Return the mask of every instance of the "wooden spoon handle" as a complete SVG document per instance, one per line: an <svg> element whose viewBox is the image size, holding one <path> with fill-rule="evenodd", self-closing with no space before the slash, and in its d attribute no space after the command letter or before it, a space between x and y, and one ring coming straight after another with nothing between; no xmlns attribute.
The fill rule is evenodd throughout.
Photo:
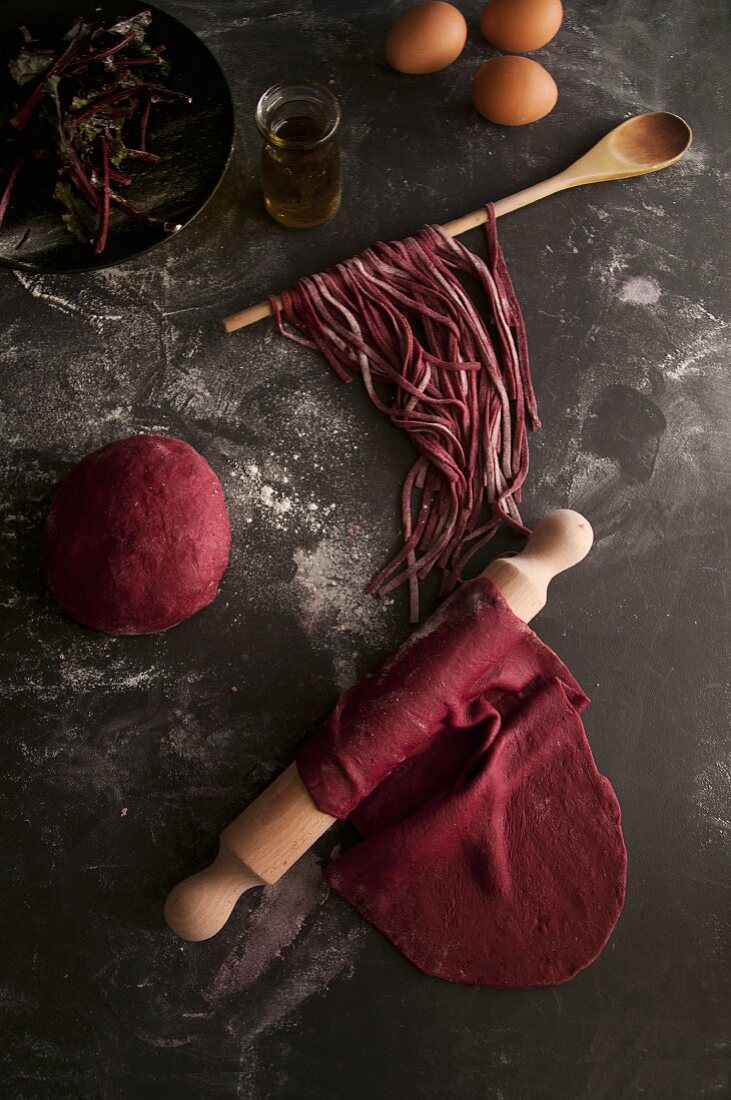
<svg viewBox="0 0 731 1100"><path fill-rule="evenodd" d="M165 917L172 930L184 939L192 941L204 940L218 932L225 923L240 895L251 886L274 883L336 820L318 810L293 763L221 833L219 853L210 867L180 883L169 895L165 908ZM575 511L559 510L546 515L537 525L524 550L515 556L495 559L482 574L496 584L516 616L527 622L545 605L548 585L552 577L580 562L588 553L593 541L593 532L587 520Z"/></svg>
<svg viewBox="0 0 731 1100"><path fill-rule="evenodd" d="M572 184L558 182L565 173L560 174L494 203L496 217L509 213ZM265 318L273 313L268 301L264 301L230 315L223 319L223 327L228 334ZM441 226L450 236L455 237L484 223L487 217L486 208L483 207Z"/></svg>
<svg viewBox="0 0 731 1100"><path fill-rule="evenodd" d="M495 216L500 217L561 191L584 184L637 174L633 171L618 172L609 165L604 170L586 172L583 168L585 157L573 165L552 177L493 203ZM264 301L228 316L222 321L225 331L230 333L270 316L272 311L268 301ZM449 236L456 237L485 223L488 215L485 206L444 224L442 228Z"/></svg>
<svg viewBox="0 0 731 1100"><path fill-rule="evenodd" d="M556 175L502 199L496 201L493 205L496 218L505 215L575 185L571 181L570 168ZM445 224L441 227L449 236L456 237L485 223L487 219L486 206L482 207Z"/></svg>

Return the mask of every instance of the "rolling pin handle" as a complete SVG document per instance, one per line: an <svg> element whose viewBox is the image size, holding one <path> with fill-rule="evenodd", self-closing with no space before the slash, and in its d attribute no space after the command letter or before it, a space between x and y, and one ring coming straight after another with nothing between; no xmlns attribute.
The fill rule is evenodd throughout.
<svg viewBox="0 0 731 1100"><path fill-rule="evenodd" d="M185 940L195 942L207 939L216 934L224 926L241 894L254 886L265 885L263 881L226 849L223 842L214 861L204 870L185 879L174 888L167 899L164 910L165 918L172 931Z"/></svg>
<svg viewBox="0 0 731 1100"><path fill-rule="evenodd" d="M593 531L588 520L578 512L568 509L558 509L543 517L536 526L524 551L520 556L523 563L541 562L547 574L547 582L554 576L576 565L586 557L593 543Z"/></svg>
<svg viewBox="0 0 731 1100"><path fill-rule="evenodd" d="M165 907L165 917L172 930L184 939L191 941L205 940L217 933L226 922L240 895L251 887L274 884L288 868L307 851L336 819L317 809L297 770L296 763L292 763L222 832L218 855L211 866L183 881L171 892Z"/></svg>
<svg viewBox="0 0 731 1100"><path fill-rule="evenodd" d="M577 564L588 554L593 542L593 531L587 519L575 511L563 509L550 512L537 524L524 549L514 556L498 558L492 562L482 574L496 584L514 613L527 623L545 606L548 586L553 577Z"/></svg>

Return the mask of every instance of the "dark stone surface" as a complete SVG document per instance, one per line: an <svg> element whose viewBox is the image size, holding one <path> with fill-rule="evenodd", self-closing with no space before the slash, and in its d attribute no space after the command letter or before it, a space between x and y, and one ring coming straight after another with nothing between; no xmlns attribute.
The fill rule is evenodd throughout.
<svg viewBox="0 0 731 1100"><path fill-rule="evenodd" d="M571 4L559 36L538 55L555 74L562 94L553 115L526 130L495 130L472 112L468 93L470 74L491 52L477 32L480 3L464 4L472 34L462 59L440 75L404 79L381 63L381 41L400 4L324 0L165 4L205 39L229 75L238 119L237 152L220 191L195 224L160 250L118 269L68 277L1 273L3 468L2 566L4 1094L12 1098L149 1097L308 1100L489 1097L493 1100L720 1100L728 1095L728 871L726 535L729 527L728 390L723 316L728 296L723 150L728 147L726 6L713 0ZM162 926L161 907L170 886L213 856L217 831L282 768L349 679L372 668L407 632L404 602L376 603L359 590L398 539L397 490L408 461L408 446L373 412L358 385L343 387L314 356L277 337L269 323L226 338L219 317L365 246L461 213L557 171L623 116L653 107L674 110L692 121L697 139L687 160L664 174L567 193L508 217L500 229L529 329L543 429L535 438L524 512L528 521L561 504L584 510L596 528L597 544L586 564L560 580L536 626L593 696L585 723L600 768L612 779L622 803L630 866L627 906L605 954L565 987L508 993L451 986L422 976L321 884L317 857L309 856L267 895L249 895L219 938L200 945L182 945ZM73 460L111 439L142 430L169 431L201 449L222 478L236 535L232 564L215 605L165 636L109 639L66 621L44 589L38 569L38 535L53 488ZM259 198L253 108L263 87L294 74L329 82L342 101L345 196L340 216L322 230L292 235L266 220ZM319 859L351 835L344 826L322 839Z"/></svg>

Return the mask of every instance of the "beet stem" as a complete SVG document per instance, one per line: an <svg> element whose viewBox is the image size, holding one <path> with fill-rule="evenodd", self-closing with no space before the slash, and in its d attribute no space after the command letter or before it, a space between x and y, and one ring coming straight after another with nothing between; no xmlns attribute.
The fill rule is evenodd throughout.
<svg viewBox="0 0 731 1100"><path fill-rule="evenodd" d="M103 61L123 49L137 38L137 31L132 31L113 46L96 54L89 55L79 60L79 64L88 64Z"/></svg>
<svg viewBox="0 0 731 1100"><path fill-rule="evenodd" d="M94 249L95 254L101 254L106 246L109 226L110 198L109 154L107 137L103 134L100 139L102 158L102 183L103 189L100 222Z"/></svg>
<svg viewBox="0 0 731 1100"><path fill-rule="evenodd" d="M145 224L162 229L167 232L173 232L181 228L180 224L169 222L146 213L142 211L113 191L110 191L110 202L131 217Z"/></svg>
<svg viewBox="0 0 731 1100"><path fill-rule="evenodd" d="M47 80L52 76L60 75L77 52L79 48L78 41L74 39L58 60L54 64L40 79L33 92L23 107L10 121L11 125L20 130L24 129L34 112L43 94Z"/></svg>
<svg viewBox="0 0 731 1100"><path fill-rule="evenodd" d="M138 94L138 88L134 87L120 90L101 98L90 105L73 118L77 125L104 108L127 98L133 97Z"/></svg>
<svg viewBox="0 0 731 1100"><path fill-rule="evenodd" d="M151 108L151 97L148 97L144 106L140 123L140 141L139 143L140 151L147 152L146 143L147 130Z"/></svg>
<svg viewBox="0 0 731 1100"><path fill-rule="evenodd" d="M141 58L123 59L117 62L116 69L125 69L143 66L159 66L163 60L159 57L154 58Z"/></svg>
<svg viewBox="0 0 731 1100"><path fill-rule="evenodd" d="M21 156L17 160L10 173L0 201L0 227L2 226L13 189L19 173L25 163L25 159Z"/></svg>

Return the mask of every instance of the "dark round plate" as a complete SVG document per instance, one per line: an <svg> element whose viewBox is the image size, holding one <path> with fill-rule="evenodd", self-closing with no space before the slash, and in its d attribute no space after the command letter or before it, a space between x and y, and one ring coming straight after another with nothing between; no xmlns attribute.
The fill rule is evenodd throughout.
<svg viewBox="0 0 731 1100"><path fill-rule="evenodd" d="M214 57L194 33L171 16L149 4L115 0L93 3L77 0L1 0L0 5L0 104L5 105L16 99L19 90L7 71L7 62L23 44L17 29L24 24L36 36L62 35L78 15L112 22L148 9L153 16L147 39L153 44L164 43L171 68L165 83L194 97L191 106L180 100L154 106L150 121L149 148L163 158L159 165L124 164L134 183L123 189L124 197L148 213L184 227L195 217L215 191L231 155L235 118L227 83ZM52 198L53 180L35 165L23 171L16 184L0 235L0 263L41 272L68 272L116 265L157 245L172 234L134 220L115 210L111 214L108 244L102 256L95 256L91 247L70 236L61 219L63 208Z"/></svg>

